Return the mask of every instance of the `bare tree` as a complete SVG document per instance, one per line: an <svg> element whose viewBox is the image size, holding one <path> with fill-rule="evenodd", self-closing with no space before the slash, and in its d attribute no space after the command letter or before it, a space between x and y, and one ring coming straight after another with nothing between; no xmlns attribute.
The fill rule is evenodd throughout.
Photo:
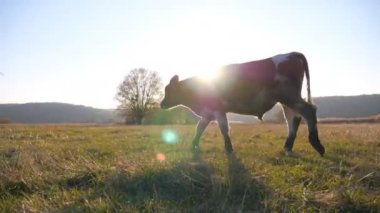
<svg viewBox="0 0 380 213"><path fill-rule="evenodd" d="M144 117L152 108L156 106L162 96L162 83L160 78L157 72L147 70L142 68L140 68L131 70L129 74L125 78L123 82L119 85L117 95L116 93L116 98L120 103L117 109L126 118L126 122L141 124Z"/></svg>

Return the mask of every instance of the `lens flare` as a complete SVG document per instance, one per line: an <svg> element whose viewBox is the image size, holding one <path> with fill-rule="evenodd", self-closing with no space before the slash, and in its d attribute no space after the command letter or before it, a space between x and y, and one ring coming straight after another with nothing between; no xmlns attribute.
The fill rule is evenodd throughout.
<svg viewBox="0 0 380 213"><path fill-rule="evenodd" d="M156 156L156 160L160 161L161 162L166 160L166 156L162 153L157 153Z"/></svg>
<svg viewBox="0 0 380 213"><path fill-rule="evenodd" d="M161 137L164 142L168 144L175 144L179 142L179 139L177 134L174 130L166 129L161 132Z"/></svg>

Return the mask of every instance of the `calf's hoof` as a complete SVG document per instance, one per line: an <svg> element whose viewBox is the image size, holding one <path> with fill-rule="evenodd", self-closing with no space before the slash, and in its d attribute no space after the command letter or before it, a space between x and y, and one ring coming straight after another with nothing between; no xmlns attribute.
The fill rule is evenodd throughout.
<svg viewBox="0 0 380 213"><path fill-rule="evenodd" d="M286 157L287 156L292 156L295 154L291 151L293 150L285 147L284 149Z"/></svg>
<svg viewBox="0 0 380 213"><path fill-rule="evenodd" d="M318 132L316 131L309 134L309 140L313 148L322 156L323 156L325 152L325 148L323 146L320 142L320 141L318 137Z"/></svg>
<svg viewBox="0 0 380 213"><path fill-rule="evenodd" d="M319 140L318 143L313 143L312 145L315 150L319 153L322 158L325 152L325 149L322 144L320 144Z"/></svg>
<svg viewBox="0 0 380 213"><path fill-rule="evenodd" d="M286 146L286 144L284 147L284 151L287 152L292 152L292 147Z"/></svg>
<svg viewBox="0 0 380 213"><path fill-rule="evenodd" d="M325 152L325 148L321 145L320 149L316 151L320 152L319 153L322 158Z"/></svg>

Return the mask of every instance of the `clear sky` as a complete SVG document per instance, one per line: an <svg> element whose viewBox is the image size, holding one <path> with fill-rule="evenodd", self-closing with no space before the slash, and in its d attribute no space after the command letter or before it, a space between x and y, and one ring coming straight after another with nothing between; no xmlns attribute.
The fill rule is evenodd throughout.
<svg viewBox="0 0 380 213"><path fill-rule="evenodd" d="M165 85L174 74L179 74L180 79L211 72L226 64L250 61L292 51L304 52L309 61L312 95L317 96L369 94L380 93L380 0L325 0L286 0L264 1L217 0L213 1L199 0L184 1L176 0L50 0L0 0L0 103L51 102L61 102L91 106L101 108L114 108L118 105L114 98L119 84L131 69L141 67L159 72Z"/></svg>

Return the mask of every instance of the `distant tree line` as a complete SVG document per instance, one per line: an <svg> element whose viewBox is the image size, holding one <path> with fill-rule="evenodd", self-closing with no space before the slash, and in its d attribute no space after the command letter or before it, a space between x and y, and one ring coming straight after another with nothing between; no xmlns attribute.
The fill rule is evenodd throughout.
<svg viewBox="0 0 380 213"><path fill-rule="evenodd" d="M13 122L9 119L5 118L0 118L0 124L9 124Z"/></svg>
<svg viewBox="0 0 380 213"><path fill-rule="evenodd" d="M112 110L95 109L95 108L78 105L67 104L63 103L28 103L24 104L0 104L0 123L69 123L112 123L113 121L120 120L115 114Z"/></svg>

